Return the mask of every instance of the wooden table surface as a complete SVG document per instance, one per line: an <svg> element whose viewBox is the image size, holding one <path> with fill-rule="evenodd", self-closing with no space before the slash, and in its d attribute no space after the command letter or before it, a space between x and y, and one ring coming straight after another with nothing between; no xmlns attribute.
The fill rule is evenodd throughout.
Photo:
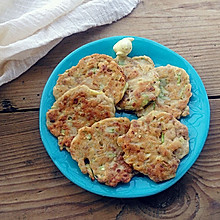
<svg viewBox="0 0 220 220"><path fill-rule="evenodd" d="M220 219L220 83L220 0L143 0L130 15L112 24L94 28L66 38L24 74L15 80L0 87L0 152L0 219L182 219ZM195 164L176 184L159 194L147 197L132 199L118 199L99 196L84 190L71 182L61 174L48 155L42 143L39 132L39 108L41 96L44 86L53 69L64 57L77 48L89 42L114 35L134 35L154 40L168 47L178 53L190 62L198 72L205 86L209 98L211 111L211 118L209 134L203 149Z"/></svg>

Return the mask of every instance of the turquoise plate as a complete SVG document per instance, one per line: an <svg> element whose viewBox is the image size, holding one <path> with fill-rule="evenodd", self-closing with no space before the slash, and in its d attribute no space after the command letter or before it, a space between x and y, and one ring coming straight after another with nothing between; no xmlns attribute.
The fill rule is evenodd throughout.
<svg viewBox="0 0 220 220"><path fill-rule="evenodd" d="M104 196L123 198L130 198L148 196L161 192L174 184L187 172L196 160L202 149L206 140L209 128L210 118L210 109L207 94L203 84L199 76L193 67L181 56L164 46L148 39L138 37L134 37L133 45L133 49L129 56L133 56L146 55L152 58L156 66L163 66L169 64L184 68L189 75L192 86L192 96L189 103L190 111L190 115L180 120L189 128L190 146L189 154L182 159L178 168L175 178L161 183L156 183L152 181L147 177L141 176L135 176L128 184L120 184L114 188L101 184L96 181L91 181L88 175L82 174L76 162L71 157L69 153L64 150L60 151L57 143L57 139L49 132L46 126L46 113L51 107L55 100L53 96L53 88L55 85L59 75L74 65L76 65L81 58L94 53L106 54L115 57L115 54L112 48L115 43L126 36L116 36L95 41L85 45L77 49L71 53L60 62L54 70L48 80L43 91L40 106L39 124L40 128L40 134L45 147L52 160L59 169L69 180L88 191ZM116 117L123 116L133 119L136 116L123 113L124 114L116 114Z"/></svg>

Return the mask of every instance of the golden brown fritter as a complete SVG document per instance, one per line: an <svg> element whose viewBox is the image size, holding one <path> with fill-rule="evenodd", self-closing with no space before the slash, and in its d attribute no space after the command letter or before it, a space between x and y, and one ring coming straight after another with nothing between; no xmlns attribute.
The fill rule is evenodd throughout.
<svg viewBox="0 0 220 220"><path fill-rule="evenodd" d="M160 93L156 100L150 104L143 110L137 112L137 115L140 117L149 113L150 111L155 110L160 111L164 111L172 114L174 117L179 118L182 116L187 116L189 113L189 108L187 105L192 94L191 91L191 85L189 80L189 76L184 69L177 67L169 65L165 66L163 66L155 68L159 76L160 82Z"/></svg>
<svg viewBox="0 0 220 220"><path fill-rule="evenodd" d="M122 70L119 66L113 59L112 57L106 55L100 54L92 54L94 55L87 56L81 59L77 65L71 68L64 73L60 75L54 88L53 93L56 99L58 98L69 89L77 86L78 85L86 85L90 88L95 90L102 91L109 97L113 99L115 104L119 102L123 96L126 88L126 78Z"/></svg>
<svg viewBox="0 0 220 220"><path fill-rule="evenodd" d="M149 176L149 178L156 182L167 180L174 177L180 161L179 159L186 155L189 151L188 136L188 128L182 124L170 114L164 112L152 111L147 115L142 117L137 120L132 120L130 128L128 132L124 135L118 138L118 143L122 148L125 153L124 158L126 163L133 166L134 169L144 174Z"/></svg>
<svg viewBox="0 0 220 220"><path fill-rule="evenodd" d="M129 165L124 162L123 156L123 152L120 146L117 145L117 138L121 135L125 134L128 130L130 125L129 119L125 118L108 118L95 123L90 127L84 127L80 129L77 136L73 140L71 144L70 151L72 158L78 162L79 167L84 174L88 173L92 180L96 179L100 182L110 186L116 186L120 182L126 183L130 181L133 175L132 169Z"/></svg>
<svg viewBox="0 0 220 220"><path fill-rule="evenodd" d="M145 56L141 56L132 58L126 57L124 58L118 57L114 60L121 66L127 78L128 87L122 100L117 104L117 108L121 110L133 110L137 111L142 109L151 101L156 99L160 92L159 85L159 78L157 72L153 71L154 65L153 61L149 57Z"/></svg>
<svg viewBox="0 0 220 220"><path fill-rule="evenodd" d="M54 136L58 137L58 144L61 150L65 147L69 147L72 140L77 134L78 129L84 126L90 126L94 123L103 119L111 117L114 117L115 111L114 103L112 99L107 97L103 92L93 90L84 85L81 85L69 90L65 93L53 104L52 108L48 111L46 115L47 121L47 126L50 131Z"/></svg>

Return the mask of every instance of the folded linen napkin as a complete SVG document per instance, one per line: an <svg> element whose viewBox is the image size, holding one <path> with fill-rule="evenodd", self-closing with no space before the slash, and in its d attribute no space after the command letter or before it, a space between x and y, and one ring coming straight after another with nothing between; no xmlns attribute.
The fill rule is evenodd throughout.
<svg viewBox="0 0 220 220"><path fill-rule="evenodd" d="M83 0L9 0L5 1L0 1L0 86L16 78L24 72L45 55L66 36L86 30L92 27L111 23L127 15L136 7L140 0L93 0L84 2Z"/></svg>

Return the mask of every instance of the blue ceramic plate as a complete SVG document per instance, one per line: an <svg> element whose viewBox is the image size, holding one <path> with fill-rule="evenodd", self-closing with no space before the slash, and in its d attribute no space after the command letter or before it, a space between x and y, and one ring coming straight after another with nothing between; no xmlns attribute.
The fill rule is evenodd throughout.
<svg viewBox="0 0 220 220"><path fill-rule="evenodd" d="M177 171L175 178L161 183L156 183L152 181L147 177L142 177L136 176L128 184L120 184L114 188L101 184L96 181L91 181L88 175L82 174L76 162L71 157L69 153L64 150L60 151L57 143L57 139L49 132L46 126L46 113L51 107L55 100L52 92L58 78L58 74L60 74L74 65L76 65L81 58L94 53L106 54L115 57L115 54L112 48L114 44L125 36L117 36L103 39L84 45L71 53L60 62L52 73L45 86L42 96L40 107L39 121L41 138L46 149L52 160L59 169L70 181L87 190L94 193L105 196L123 198L127 198L149 196L161 192L174 184L187 172L196 160L200 153L203 147L208 134L210 118L210 109L206 91L200 78L194 68L181 56L164 46L148 39L138 37L134 37L133 45L133 49L129 56L133 56L146 55L152 58L156 66L163 66L169 64L183 68L189 74L192 86L192 96L189 103L190 111L190 115L180 120L189 128L190 146L189 154L182 159ZM116 116L124 116L133 119L134 115L124 114L116 114Z"/></svg>

